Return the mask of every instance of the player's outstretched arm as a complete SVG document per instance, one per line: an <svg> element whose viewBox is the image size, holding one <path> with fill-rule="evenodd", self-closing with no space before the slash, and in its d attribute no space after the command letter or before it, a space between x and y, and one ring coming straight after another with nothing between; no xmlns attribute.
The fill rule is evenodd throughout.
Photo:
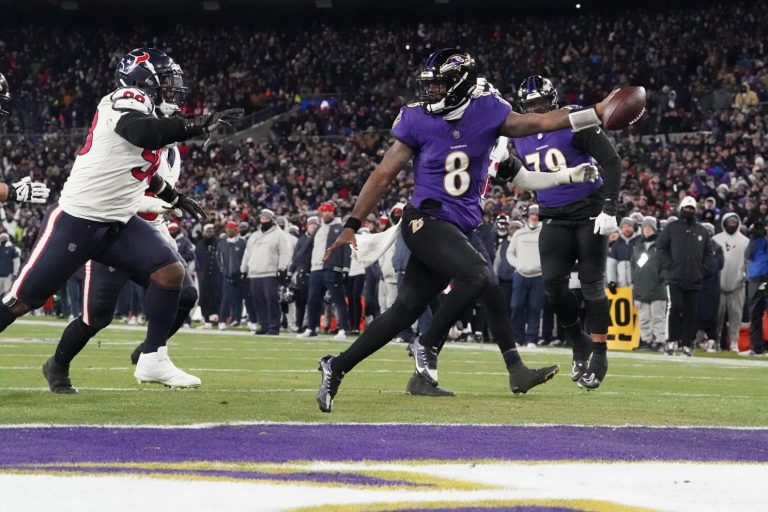
<svg viewBox="0 0 768 512"><path fill-rule="evenodd" d="M363 187L350 217L347 221L344 228L338 238L326 251L325 258L327 260L337 248L350 244L356 248L355 234L366 217L371 213L390 184L411 159L413 155L413 150L405 144L396 140L385 154L381 162L370 175Z"/></svg>
<svg viewBox="0 0 768 512"><path fill-rule="evenodd" d="M231 126L230 122L242 117L243 109L236 108L207 114L202 116L190 118L173 117L169 118L158 118L140 112L132 111L125 114L120 118L115 127L115 132L132 144L138 147L152 150L161 148L169 144L186 140L200 135L209 134L224 126Z"/></svg>
<svg viewBox="0 0 768 512"><path fill-rule="evenodd" d="M523 165L521 161L514 156L513 156L499 164L498 177L511 182L515 186L530 191L542 190L562 185L587 182L592 183L600 177L597 167L591 164L582 164L555 172L548 173L528 171Z"/></svg>
<svg viewBox="0 0 768 512"><path fill-rule="evenodd" d="M615 90L595 106L575 111L568 109L560 109L542 114L531 113L527 114L521 114L514 112L509 113L500 130L500 134L508 137L519 138L544 132L554 131L570 127L576 132L590 127L599 125L607 103L618 90Z"/></svg>

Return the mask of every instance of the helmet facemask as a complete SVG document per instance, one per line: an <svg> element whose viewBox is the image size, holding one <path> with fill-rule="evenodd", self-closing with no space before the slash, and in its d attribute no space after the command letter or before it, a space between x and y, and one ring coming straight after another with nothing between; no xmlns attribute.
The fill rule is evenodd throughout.
<svg viewBox="0 0 768 512"><path fill-rule="evenodd" d="M164 117L171 117L180 113L180 105L184 103L188 88L184 86L183 77L183 73L177 64L173 64L170 70L163 72L158 75L158 82L159 80L157 111Z"/></svg>
<svg viewBox="0 0 768 512"><path fill-rule="evenodd" d="M538 75L527 77L518 90L518 104L521 113L545 113L557 108L557 91L549 80Z"/></svg>

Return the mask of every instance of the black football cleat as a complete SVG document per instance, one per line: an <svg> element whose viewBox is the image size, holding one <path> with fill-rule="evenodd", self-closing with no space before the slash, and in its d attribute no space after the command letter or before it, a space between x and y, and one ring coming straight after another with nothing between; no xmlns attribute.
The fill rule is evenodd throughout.
<svg viewBox="0 0 768 512"><path fill-rule="evenodd" d="M335 373L332 369L331 364L336 357L328 355L319 360L318 370L322 373L321 386L317 395L317 401L322 412L330 413L332 410L333 400L336 395L343 376Z"/></svg>
<svg viewBox="0 0 768 512"><path fill-rule="evenodd" d="M422 345L417 337L411 344L411 350L413 354L416 370L430 386L437 387L438 383L437 358L437 351L436 347L427 348Z"/></svg>
<svg viewBox="0 0 768 512"><path fill-rule="evenodd" d="M406 392L411 395L418 396L441 397L451 397L456 396L454 392L437 387L434 387L427 382L420 373L414 371L407 385Z"/></svg>
<svg viewBox="0 0 768 512"><path fill-rule="evenodd" d="M48 382L51 391L58 394L79 394L78 390L72 386L68 373L69 369L56 363L53 356L46 361L42 367L42 371L44 376Z"/></svg>
<svg viewBox="0 0 768 512"><path fill-rule="evenodd" d="M143 349L143 342L142 342L134 349L130 356L132 366L133 365L137 365L138 361Z"/></svg>
<svg viewBox="0 0 768 512"><path fill-rule="evenodd" d="M571 377L573 382L578 382L582 375L587 371L588 367L588 362L580 360L573 360L572 363Z"/></svg>
<svg viewBox="0 0 768 512"><path fill-rule="evenodd" d="M555 365L538 369L528 369L521 361L508 368L510 390L515 394L524 394L535 386L545 383L550 380L558 373L560 369L559 365Z"/></svg>
<svg viewBox="0 0 768 512"><path fill-rule="evenodd" d="M586 372L580 377L577 383L580 387L590 390L597 389L604 380L608 370L607 354L604 352L593 352Z"/></svg>

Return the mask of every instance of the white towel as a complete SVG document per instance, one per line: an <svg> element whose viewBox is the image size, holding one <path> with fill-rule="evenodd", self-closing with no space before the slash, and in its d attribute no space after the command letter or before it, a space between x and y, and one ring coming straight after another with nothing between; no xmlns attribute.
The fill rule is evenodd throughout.
<svg viewBox="0 0 768 512"><path fill-rule="evenodd" d="M399 235L401 221L397 225L392 226L383 232L372 234L368 233L356 234L357 248L355 252L359 263L365 268L369 267L379 259L395 241Z"/></svg>

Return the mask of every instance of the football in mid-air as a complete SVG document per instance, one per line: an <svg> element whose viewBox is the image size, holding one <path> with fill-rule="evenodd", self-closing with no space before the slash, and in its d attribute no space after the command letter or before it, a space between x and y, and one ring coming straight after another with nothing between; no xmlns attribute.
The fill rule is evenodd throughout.
<svg viewBox="0 0 768 512"><path fill-rule="evenodd" d="M611 98L606 106L602 115L602 125L609 130L619 130L624 129L638 121L645 112L646 100L646 91L644 87L640 86L629 86L621 89Z"/></svg>

